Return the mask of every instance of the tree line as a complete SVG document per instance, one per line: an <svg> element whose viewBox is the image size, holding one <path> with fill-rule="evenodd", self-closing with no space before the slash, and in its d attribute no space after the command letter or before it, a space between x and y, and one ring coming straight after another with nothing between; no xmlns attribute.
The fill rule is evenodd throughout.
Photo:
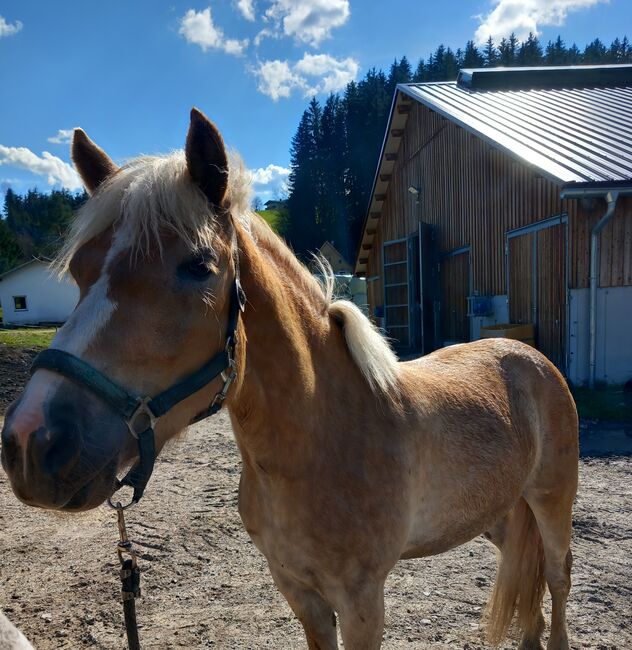
<svg viewBox="0 0 632 650"><path fill-rule="evenodd" d="M280 204L275 207L280 215L277 225L297 253L304 257L321 246L325 240L331 241L350 262L354 259L395 88L398 83L454 80L460 68L508 66L632 63L632 46L626 37L614 40L609 46L596 39L581 49L575 44L567 46L560 36L544 45L532 33L521 43L514 34L495 44L491 37L481 49L471 41L455 51L441 44L427 59L421 59L414 70L406 56L394 61L387 73L372 67L360 81L348 83L343 93L331 95L322 103L313 97L302 115L291 143L291 170L285 215ZM0 220L0 274L35 256L49 257L55 254L71 219L73 211L87 199L85 193L73 194L65 190L54 190L47 194L32 190L21 196L10 189L5 194L3 216Z"/></svg>
<svg viewBox="0 0 632 650"><path fill-rule="evenodd" d="M371 68L362 80L349 83L343 93L330 95L322 104L313 97L303 114L291 143L291 171L289 179L288 214L284 234L298 255L305 257L329 239L350 262L354 260L395 88L398 83L455 80L460 68L623 63L632 63L632 46L626 37L614 40L609 47L597 38L582 49L575 44L567 46L560 36L544 45L532 33L522 42L513 34L496 44L491 37L481 49L472 41L455 51L441 44L427 59L421 59L414 70L406 56L394 61L387 72Z"/></svg>
<svg viewBox="0 0 632 650"><path fill-rule="evenodd" d="M4 200L3 217L0 221L0 274L35 257L52 257L58 249L72 218L73 212L88 198L85 193L71 193L66 190L54 190L49 193L42 193L34 189L21 196L9 188L6 192Z"/></svg>

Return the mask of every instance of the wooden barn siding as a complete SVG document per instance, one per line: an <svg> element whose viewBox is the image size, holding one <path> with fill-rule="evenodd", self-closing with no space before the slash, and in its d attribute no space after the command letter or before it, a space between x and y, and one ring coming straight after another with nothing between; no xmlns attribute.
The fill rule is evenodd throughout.
<svg viewBox="0 0 632 650"><path fill-rule="evenodd" d="M599 284L603 287L632 286L632 197L623 197L618 200L615 215L602 231L600 243L600 271ZM592 229L606 211L606 202L602 199L579 201L577 220L574 224L574 240L576 248L575 275L571 275L573 287L584 288L589 286L590 241Z"/></svg>
<svg viewBox="0 0 632 650"><path fill-rule="evenodd" d="M526 165L520 163L422 105L414 102L400 146L368 262L367 277L380 277L370 283L369 297L371 309L383 303L381 247L383 242L400 238L417 231L419 219L438 226L441 253L470 244L472 288L482 294L506 294L504 243L506 232L564 212L569 216L569 273L570 287L588 287L590 230L606 209L604 201L594 201L590 211L577 200L561 201L557 186ZM632 285L632 200L621 198L616 217L602 232L601 286ZM422 188L419 202L407 191L410 185Z"/></svg>

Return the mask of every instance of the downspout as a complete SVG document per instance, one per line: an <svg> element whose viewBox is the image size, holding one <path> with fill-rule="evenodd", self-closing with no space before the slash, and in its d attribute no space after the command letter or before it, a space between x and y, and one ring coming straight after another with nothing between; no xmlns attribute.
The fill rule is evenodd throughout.
<svg viewBox="0 0 632 650"><path fill-rule="evenodd" d="M600 241L600 233L614 215L617 202L619 195L618 191L609 191L606 195L607 207L606 212L594 227L591 232L590 271L590 291L589 314L589 386L592 390L595 386L596 372L596 349L597 335L596 328L597 296L599 269Z"/></svg>

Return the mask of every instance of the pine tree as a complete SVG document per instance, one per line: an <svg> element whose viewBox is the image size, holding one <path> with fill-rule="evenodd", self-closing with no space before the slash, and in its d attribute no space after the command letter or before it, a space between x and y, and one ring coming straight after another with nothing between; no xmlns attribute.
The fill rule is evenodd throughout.
<svg viewBox="0 0 632 650"><path fill-rule="evenodd" d="M484 63L485 67L494 67L498 65L498 54L493 42L492 36L490 35L486 42L483 55Z"/></svg>
<svg viewBox="0 0 632 650"><path fill-rule="evenodd" d="M470 40L466 43L462 64L464 68L481 68L484 64L484 59L475 45L474 41Z"/></svg>
<svg viewBox="0 0 632 650"><path fill-rule="evenodd" d="M509 38L503 38L498 48L499 58L498 62L500 66L509 67L517 65L517 54L519 42L514 32L512 32Z"/></svg>
<svg viewBox="0 0 632 650"><path fill-rule="evenodd" d="M602 63L606 60L607 50L604 44L597 38L585 47L582 58L582 62L585 64L597 64Z"/></svg>
<svg viewBox="0 0 632 650"><path fill-rule="evenodd" d="M428 72L427 71L427 67L424 59L420 59L413 75L412 81L416 83L421 83L426 81Z"/></svg>
<svg viewBox="0 0 632 650"><path fill-rule="evenodd" d="M318 168L316 139L320 118L320 108L316 100L312 99L308 108L304 111L295 135L292 140L290 152L291 157L290 172L288 183L289 187L288 207L290 218L287 228L287 235L297 254L303 255L312 248L317 247L317 208L319 200L320 184L318 176Z"/></svg>
<svg viewBox="0 0 632 650"><path fill-rule="evenodd" d="M577 45L575 43L567 50L566 57L567 64L572 65L576 65L582 62L583 59L582 54Z"/></svg>
<svg viewBox="0 0 632 650"><path fill-rule="evenodd" d="M538 66L543 64L543 53L537 36L530 32L527 39L523 42L518 51L518 63L522 66Z"/></svg>
<svg viewBox="0 0 632 650"><path fill-rule="evenodd" d="M404 83L409 83L412 79L412 70L407 58L403 56L399 63L396 58L391 66L386 84L386 92L391 97L393 96L397 84Z"/></svg>
<svg viewBox="0 0 632 650"><path fill-rule="evenodd" d="M559 35L554 42L552 40L547 44L544 56L546 65L565 65L568 58L568 52L563 41Z"/></svg>

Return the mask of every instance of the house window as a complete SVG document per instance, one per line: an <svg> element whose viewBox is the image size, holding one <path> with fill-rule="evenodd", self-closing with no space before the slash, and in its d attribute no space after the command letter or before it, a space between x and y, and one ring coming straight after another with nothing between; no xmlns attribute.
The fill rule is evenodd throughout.
<svg viewBox="0 0 632 650"><path fill-rule="evenodd" d="M23 311L27 310L27 305L26 296L15 296L13 297L14 303L14 307L15 311Z"/></svg>

